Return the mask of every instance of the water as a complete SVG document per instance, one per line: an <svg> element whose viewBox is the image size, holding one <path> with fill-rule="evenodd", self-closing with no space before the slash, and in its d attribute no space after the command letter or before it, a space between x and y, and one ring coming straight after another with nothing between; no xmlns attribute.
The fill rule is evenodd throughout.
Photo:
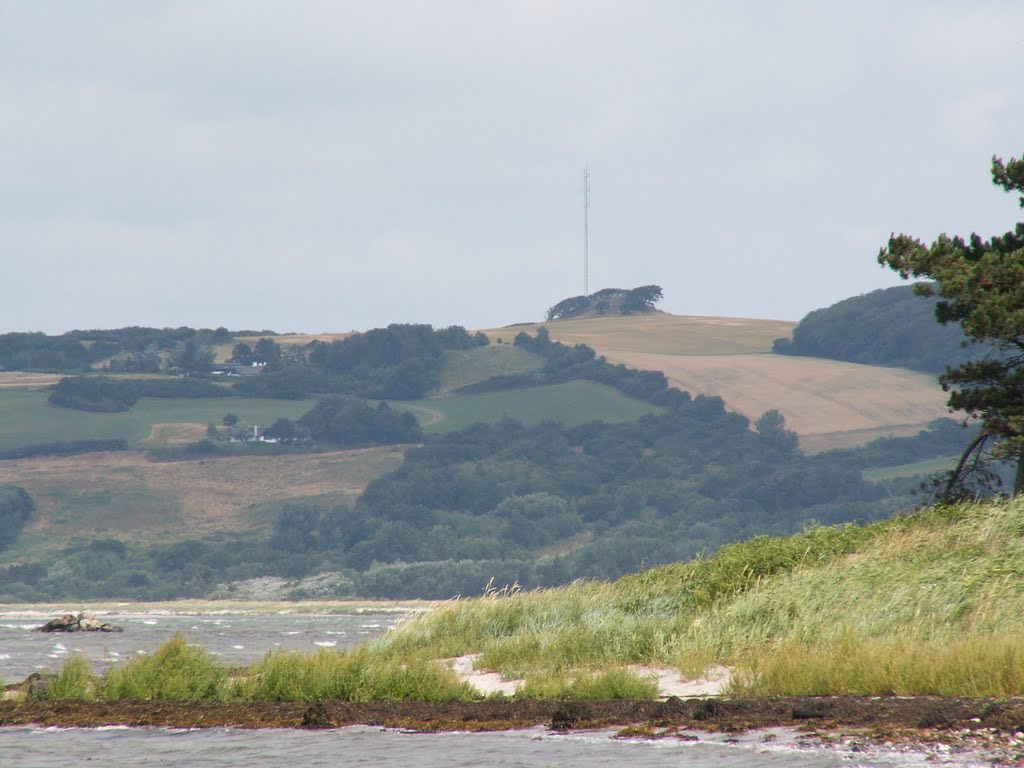
<svg viewBox="0 0 1024 768"><path fill-rule="evenodd" d="M201 768L249 768L300 765L304 768L348 766L415 765L419 768L459 768L473 766L529 768L569 765L579 768L622 765L638 768L681 766L688 768L830 768L880 768L884 766L987 765L981 759L944 755L937 761L920 752L889 750L854 752L803 744L793 731L759 732L733 737L695 733L696 741L617 739L612 730L555 734L541 728L498 733L416 734L370 727L351 727L324 731L215 729L0 727L0 768L63 768L70 763ZM82 651L99 670L154 649L180 631L227 664L248 664L277 649L313 651L321 647L348 648L380 635L403 617L397 613L279 614L132 612L102 614L101 619L124 627L124 633L45 634L33 631L53 614L0 611L0 679L15 683L35 671L60 668L71 654Z"/></svg>
<svg viewBox="0 0 1024 768"><path fill-rule="evenodd" d="M37 612L5 612L0 609L0 680L17 683L34 672L59 669L69 656L77 652L85 654L98 671L136 655L151 652L180 631L227 665L247 664L261 659L268 651L279 650L315 651L322 647L347 648L379 636L402 618L400 613L308 614L199 614L163 612L135 613L105 613L100 618L125 629L122 633L87 632L65 633L41 633L35 630L54 616Z"/></svg>
<svg viewBox="0 0 1024 768"><path fill-rule="evenodd" d="M700 741L661 740L651 741L615 739L610 731L552 734L542 729L484 734L413 734L367 727L352 727L326 731L261 730L245 731L230 729L186 730L141 728L83 729L0 728L0 765L24 768L66 768L67 764L91 761L108 765L155 766L180 766L190 768L247 768L299 765L308 768L347 766L415 766L419 768L456 768L486 766L517 768L540 768L548 766L654 768L664 766L695 768L866 768L937 765L919 754L896 753L869 755L765 744L759 735L748 735L737 743L727 744L719 737L702 736ZM984 764L956 762L960 766Z"/></svg>

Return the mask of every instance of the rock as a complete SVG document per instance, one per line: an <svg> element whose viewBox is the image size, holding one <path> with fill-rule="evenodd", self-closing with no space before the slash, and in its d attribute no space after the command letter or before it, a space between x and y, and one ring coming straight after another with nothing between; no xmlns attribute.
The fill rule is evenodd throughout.
<svg viewBox="0 0 1024 768"><path fill-rule="evenodd" d="M51 620L38 629L43 632L68 632L87 631L122 632L122 628L100 620L90 613L79 613L77 616L73 614L67 614Z"/></svg>

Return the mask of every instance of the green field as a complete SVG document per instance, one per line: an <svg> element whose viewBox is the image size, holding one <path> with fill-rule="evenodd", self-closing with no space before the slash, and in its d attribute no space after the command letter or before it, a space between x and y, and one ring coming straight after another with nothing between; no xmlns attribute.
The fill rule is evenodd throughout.
<svg viewBox="0 0 1024 768"><path fill-rule="evenodd" d="M478 421L495 421L507 416L530 426L550 419L572 426L596 420L612 422L634 420L648 413L659 411L657 407L623 395L609 387L588 381L575 381L562 384L440 399L426 400L394 404L399 407L412 409L416 413L428 434L458 430Z"/></svg>
<svg viewBox="0 0 1024 768"><path fill-rule="evenodd" d="M151 437L156 425L193 425L220 424L225 413L235 413L246 424L268 426L281 417L296 419L313 407L314 399L300 401L245 398L141 398L131 411L120 413L91 413L52 406L47 403L46 391L0 390L0 452L28 446L85 440L123 439L133 446ZM532 425L551 418L571 426L594 420L617 421L632 420L657 409L638 400L626 397L611 388L591 382L577 381L558 385L464 396L395 403L395 407L413 411L428 434L456 430L478 421L494 421L507 416ZM512 354L499 353L505 361L512 359L519 365L531 366L533 355L511 348ZM477 377L481 376L489 362L474 362ZM463 367L461 379L468 380L474 376ZM499 356L491 356L491 364Z"/></svg>
<svg viewBox="0 0 1024 768"><path fill-rule="evenodd" d="M464 386L486 380L496 376L523 373L541 368L545 361L539 356L510 344L493 344L465 350L450 350L445 352L439 391L444 394Z"/></svg>
<svg viewBox="0 0 1024 768"><path fill-rule="evenodd" d="M226 413L233 412L248 424L269 425L279 417L296 418L309 410L314 401L298 401L239 398L143 398L127 413L90 413L53 406L47 403L47 391L8 390L0 392L0 451L11 450L22 446L93 439L123 439L135 443L148 437L156 424L219 424Z"/></svg>

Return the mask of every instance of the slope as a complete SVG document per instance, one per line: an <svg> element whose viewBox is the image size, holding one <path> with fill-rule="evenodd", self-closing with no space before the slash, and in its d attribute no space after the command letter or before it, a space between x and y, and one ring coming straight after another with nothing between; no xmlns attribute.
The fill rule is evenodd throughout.
<svg viewBox="0 0 1024 768"><path fill-rule="evenodd" d="M673 385L696 394L722 397L728 407L754 421L767 410L777 410L786 417L787 427L799 435L802 449L812 452L864 444L879 436L915 434L931 421L948 415L944 394L932 376L903 369L770 354L773 340L790 334L796 324L788 321L680 316L657 312L651 314L556 321L544 324L552 339L569 344L587 344L610 361L634 368L662 371ZM540 324L527 324L485 331L491 339L508 340L520 331L534 333Z"/></svg>

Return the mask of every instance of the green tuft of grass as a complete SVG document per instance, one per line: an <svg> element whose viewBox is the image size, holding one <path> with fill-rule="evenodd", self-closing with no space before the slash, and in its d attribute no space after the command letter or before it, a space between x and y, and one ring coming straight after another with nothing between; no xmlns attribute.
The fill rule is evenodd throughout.
<svg viewBox="0 0 1024 768"><path fill-rule="evenodd" d="M733 684L733 692L746 695L875 695L973 697L1000 697L1017 695L1024 690L1024 637L974 637L949 643L924 642L908 644L897 638L850 638L829 647L809 647L800 643L791 643L750 658L743 676Z"/></svg>
<svg viewBox="0 0 1024 768"><path fill-rule="evenodd" d="M97 680L92 673L89 661L83 654L76 653L69 658L48 686L44 687L34 698L49 700L94 700Z"/></svg>
<svg viewBox="0 0 1024 768"><path fill-rule="evenodd" d="M420 656L403 660L377 657L364 647L349 651L320 650L312 654L292 652L278 652L270 654L261 662L247 669L244 681L237 686L236 695L246 700L265 701L308 701L331 700L361 701L382 700L409 700L436 702L475 698L475 690L461 682L449 667Z"/></svg>
<svg viewBox="0 0 1024 768"><path fill-rule="evenodd" d="M532 675L527 677L523 685L518 689L516 696L526 698L549 699L608 700L618 699L631 700L648 700L655 699L659 693L657 683L649 677L643 677L625 668L614 668L590 673L567 673L555 676L547 675Z"/></svg>
<svg viewBox="0 0 1024 768"><path fill-rule="evenodd" d="M134 659L121 666L111 668L100 682L98 693L101 699L114 701L119 700L222 700L228 698L228 671L216 663L203 648L189 644L184 634L178 633L157 649L155 653Z"/></svg>

